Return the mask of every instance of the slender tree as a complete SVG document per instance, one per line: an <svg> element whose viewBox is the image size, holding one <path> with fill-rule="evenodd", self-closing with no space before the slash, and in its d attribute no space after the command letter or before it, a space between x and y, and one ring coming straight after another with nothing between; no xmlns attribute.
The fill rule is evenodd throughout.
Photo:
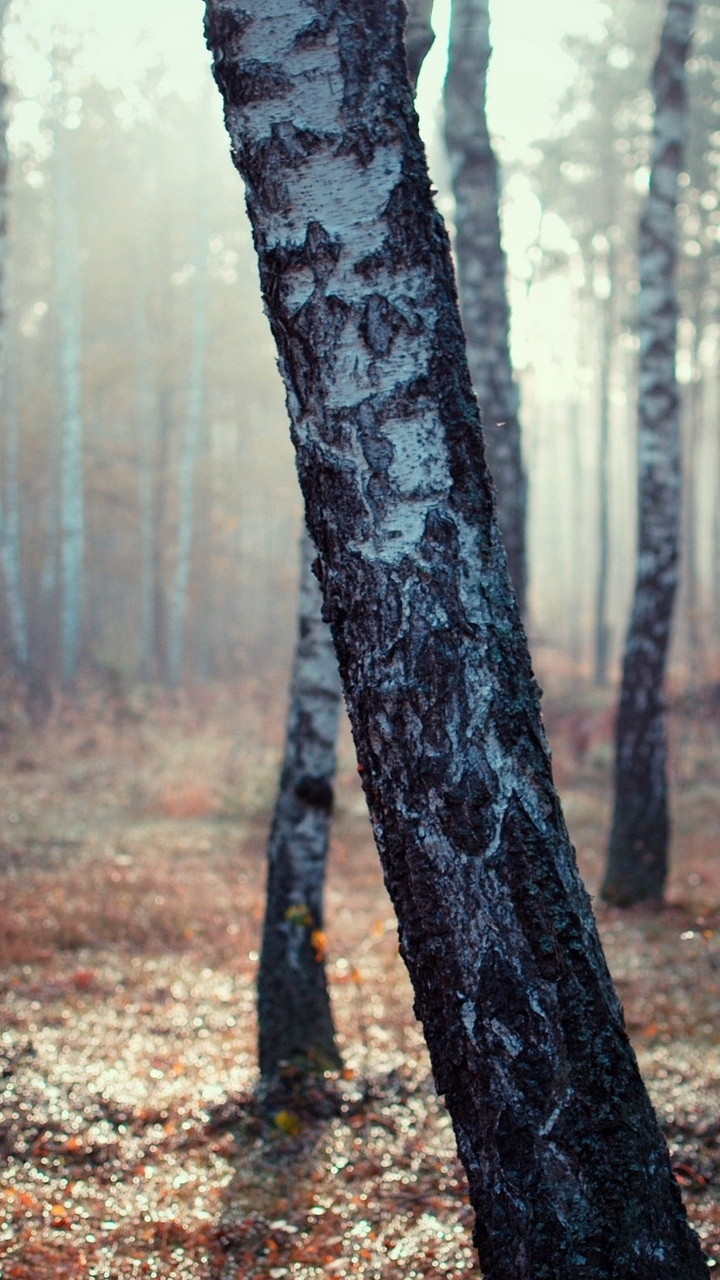
<svg viewBox="0 0 720 1280"><path fill-rule="evenodd" d="M332 808L340 701L340 682L330 629L321 617L321 592L312 567L316 553L306 533L302 539L298 641L295 649L284 758L269 844L267 897L258 985L259 1063L262 1079L276 1082L284 1064L305 1072L318 1072L341 1065L335 1042L324 964L325 949L322 898Z"/></svg>
<svg viewBox="0 0 720 1280"><path fill-rule="evenodd" d="M185 423L179 466L179 506L177 555L169 613L167 670L170 684L175 687L181 682L186 602L190 571L190 561L194 527L194 488L196 464L205 405L205 366L207 351L209 277L209 231L205 164L201 162L202 180L199 185L200 204L197 217L194 258L195 269L193 314Z"/></svg>
<svg viewBox="0 0 720 1280"><path fill-rule="evenodd" d="M8 209L9 154L7 139L7 88L4 76L3 28L8 0L0 0L0 388L4 393L6 413L5 484L0 500L0 550L9 633L7 648L14 667L26 672L30 663L24 603L21 584L19 508L17 488L17 453L18 431L17 380L9 367L9 345L7 337Z"/></svg>
<svg viewBox="0 0 720 1280"><path fill-rule="evenodd" d="M477 408L467 365L446 235L432 198L402 52L404 6L397 0L339 0L335 5L269 0L208 0L205 25L236 163L245 179L263 290L284 378L310 532L319 552L325 610L331 625L371 817L439 1090L444 1093L470 1184L481 1265L487 1280L678 1280L698 1280L708 1272L697 1240L688 1227L663 1140L637 1069L552 783L536 688L494 514Z"/></svg>
<svg viewBox="0 0 720 1280"><path fill-rule="evenodd" d="M489 25L489 0L452 0L448 69L444 94L446 139L456 205L456 251L461 307L471 375L482 411L488 464L495 484L498 520L508 558L509 569L521 612L525 609L526 581L525 523L526 515L526 485L521 450L518 389L514 380L510 353L505 254L502 245L499 211L500 193L499 170L488 127L486 109L486 85L491 52Z"/></svg>
<svg viewBox="0 0 720 1280"><path fill-rule="evenodd" d="M64 688L72 686L76 675L80 647L85 526L83 480L83 421L81 373L82 315L81 281L76 212L65 128L56 115L53 132L55 193L55 297L57 309L57 352L58 382L61 422L60 465L60 598L61 681ZM60 111L60 101L56 101L56 112Z"/></svg>
<svg viewBox="0 0 720 1280"><path fill-rule="evenodd" d="M669 0L652 79L655 107L650 187L639 233L640 287L638 325L640 339L638 407L638 551L635 593L626 646L616 732L613 820L602 897L620 905L662 899L667 874L670 827L667 786L664 678L678 570L681 495L680 404L675 372L677 312L676 271L677 245L676 206L686 127L686 63L694 14L694 0Z"/></svg>

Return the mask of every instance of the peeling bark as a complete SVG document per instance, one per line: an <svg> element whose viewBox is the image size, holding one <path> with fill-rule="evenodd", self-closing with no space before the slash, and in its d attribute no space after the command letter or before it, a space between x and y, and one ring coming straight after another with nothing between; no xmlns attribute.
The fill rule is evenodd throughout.
<svg viewBox="0 0 720 1280"><path fill-rule="evenodd" d="M519 392L513 376L509 340L509 311L506 288L506 265L499 218L500 192L499 170L489 133L486 111L486 84L491 53L488 0L452 0L448 69L445 87L445 133L456 205L456 251L461 307L471 377L482 411L486 455L496 491L497 515L508 559L508 565L521 613L525 610L526 581L525 521L526 513L526 480L523 469L519 417Z"/></svg>
<svg viewBox="0 0 720 1280"><path fill-rule="evenodd" d="M432 199L403 59L403 6L397 1L209 0L205 25L237 166L245 179L265 301L278 349L311 534L319 552L326 617L331 625L371 818L439 1091L445 1094L476 1213L475 1235L486 1280L694 1280L708 1274L696 1239L689 1230L663 1141L632 1053L556 796L525 639L498 533L476 402L467 366L447 239Z"/></svg>
<svg viewBox="0 0 720 1280"><path fill-rule="evenodd" d="M259 1060L261 1077L269 1083L277 1079L286 1064L303 1071L319 1072L342 1065L335 1041L325 973L322 898L332 808L341 689L331 632L321 616L321 592L312 570L315 551L306 533L302 541L298 643L295 651L285 752L268 851L268 883L258 986Z"/></svg>
<svg viewBox="0 0 720 1280"><path fill-rule="evenodd" d="M616 733L613 819L606 870L601 892L604 899L625 906L641 901L662 901L667 874L670 827L667 783L664 678L678 573L681 494L680 405L675 373L677 309L675 273L677 253L676 203L686 130L686 63L696 0L669 0L653 80L655 111L650 189L640 225L639 246L640 287L639 300L638 484L638 552L634 603L627 637Z"/></svg>

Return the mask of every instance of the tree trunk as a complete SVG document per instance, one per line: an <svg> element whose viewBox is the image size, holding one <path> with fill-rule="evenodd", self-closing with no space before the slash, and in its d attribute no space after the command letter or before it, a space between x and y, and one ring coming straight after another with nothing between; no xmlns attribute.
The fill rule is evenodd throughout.
<svg viewBox="0 0 720 1280"><path fill-rule="evenodd" d="M4 77L3 26L8 0L0 0L0 383L6 406L6 479L4 491L0 498L0 559L2 565L7 613L10 629L9 644L13 666L26 673L30 665L26 621L21 581L20 540L17 465L18 424L17 378L9 366L9 344L7 338L8 203L9 154L7 140L7 89Z"/></svg>
<svg viewBox="0 0 720 1280"><path fill-rule="evenodd" d="M506 289L506 269L499 218L500 184L498 166L490 138L486 115L486 81L491 52L488 0L452 0L448 71L445 86L445 133L456 205L456 252L462 314L471 376L482 411L487 459L496 490L497 516L508 559L508 565L521 613L525 611L526 579L525 521L526 517L526 480L523 469L519 419L519 394L513 375L509 344L509 312Z"/></svg>
<svg viewBox="0 0 720 1280"><path fill-rule="evenodd" d="M634 603L627 638L616 733L613 821L601 897L619 905L662 900L667 873L670 828L666 768L664 677L678 571L681 492L680 428L679 396L675 373L677 306L675 271L677 252L676 212L678 177L682 165L686 119L686 58L692 31L694 0L669 0L653 81L655 109L650 190L640 225L639 248L640 288L639 305L638 478L638 552Z"/></svg>
<svg viewBox="0 0 720 1280"><path fill-rule="evenodd" d="M434 0L408 0L408 14L405 31L406 54L410 83L415 87L424 61L434 42L435 34L431 24L431 18Z"/></svg>
<svg viewBox="0 0 720 1280"><path fill-rule="evenodd" d="M601 301L601 352L599 374L600 385L599 390L598 495L598 565L595 607L595 640L594 653L595 661L594 682L599 687L605 687L608 679L610 636L608 617L609 542L610 456L610 408L614 327L613 318L613 291ZM612 283L613 276L611 271L609 277Z"/></svg>
<svg viewBox="0 0 720 1280"><path fill-rule="evenodd" d="M286 1064L303 1071L321 1071L342 1065L335 1042L325 974L322 896L331 817L341 690L331 632L321 615L321 593L311 567L316 553L306 533L302 541L298 640L294 657L285 753L268 850L268 884L258 989L260 1075L267 1081L275 1081Z"/></svg>
<svg viewBox="0 0 720 1280"><path fill-rule="evenodd" d="M697 1280L707 1272L698 1243L689 1230L663 1142L632 1053L555 793L528 654L498 532L477 409L464 352L447 238L432 199L402 54L403 8L399 1L341 0L331 7L275 0L209 0L206 27L236 163L244 175L266 305L278 348L311 533L320 553L323 592L351 717L363 783L438 1088L446 1096L476 1213L476 1239L486 1280Z"/></svg>
<svg viewBox="0 0 720 1280"><path fill-rule="evenodd" d="M194 521L194 492L195 470L205 402L205 366L207 346L208 304L209 281L208 276L209 232L207 217L207 193L203 173L201 204L198 215L195 261L196 270L194 307L185 427L180 459L178 537L176 567L171 598L168 635L168 673L171 686L178 687L182 675L185 617Z"/></svg>
<svg viewBox="0 0 720 1280"><path fill-rule="evenodd" d="M84 542L83 460L82 453L83 431L81 381L81 288L76 216L63 126L57 121L54 130L54 152L56 192L56 276L58 380L62 423L60 451L60 565L61 603L60 607L61 683L66 688L73 684L76 674L80 644Z"/></svg>
<svg viewBox="0 0 720 1280"><path fill-rule="evenodd" d="M293 663L290 712L287 728L285 756L268 851L269 873L258 990L259 1062L263 1080L277 1080L284 1062L292 1062L293 1068L313 1071L342 1063L336 1046L322 947L312 947L311 936L322 934L322 897L329 840L337 735L340 716L341 688L331 634L322 617L322 596L311 568L315 553L308 536L304 534L301 559L299 632ZM409 76L414 89L426 54L434 39L427 0L410 0L405 36ZM324 796L329 807L316 803Z"/></svg>
<svg viewBox="0 0 720 1280"><path fill-rule="evenodd" d="M155 535L153 519L153 457L156 451L156 399L151 381L149 344L150 340L147 311L148 307L148 291L149 255L144 253L142 278L137 287L135 325L138 369L137 411L138 419L138 490L140 553L140 633L138 659L139 674L143 680L149 679L154 648L154 628L155 560L154 551Z"/></svg>

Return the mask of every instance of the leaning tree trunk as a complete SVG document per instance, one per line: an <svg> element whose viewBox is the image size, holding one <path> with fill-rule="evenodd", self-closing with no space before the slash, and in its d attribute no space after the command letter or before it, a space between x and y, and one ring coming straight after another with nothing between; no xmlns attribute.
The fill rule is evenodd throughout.
<svg viewBox="0 0 720 1280"><path fill-rule="evenodd" d="M331 632L322 617L322 596L311 568L315 553L308 535L304 534L301 561L299 631L293 663L290 712L287 726L285 756L268 849L269 870L258 989L259 1064L263 1082L277 1082L284 1062L293 1062L293 1074L340 1065L325 970L324 945L312 946L312 937L322 938L322 899L328 848L341 689ZM414 89L425 57L435 38L430 22L432 3L427 0L410 0L405 37L409 76Z"/></svg>
<svg viewBox="0 0 720 1280"><path fill-rule="evenodd" d="M638 552L634 603L626 644L616 735L614 811L602 897L619 905L662 900L667 873L670 826L667 786L664 678L678 570L681 492L680 409L675 370L677 310L675 271L677 251L676 206L679 174L682 166L686 123L686 58L691 36L695 0L670 0L653 77L655 112L650 189L640 228L638 447Z"/></svg>
<svg viewBox="0 0 720 1280"><path fill-rule="evenodd" d="M697 1241L688 1227L661 1134L638 1072L554 790L535 686L495 518L477 408L465 357L447 237L433 203L402 53L403 6L399 0L340 0L331 6L287 0L208 0L205 25L236 163L245 178L264 295L279 354L311 535L320 553L322 583L373 825L439 1090L446 1095L477 1218L475 1235L486 1280L698 1280L708 1273Z"/></svg>
<svg viewBox="0 0 720 1280"><path fill-rule="evenodd" d="M500 184L498 166L489 134L486 113L486 80L491 52L488 0L452 0L448 70L445 86L445 133L456 205L456 251L461 305L471 377L482 410L487 458L496 489L497 515L520 611L524 613L526 590L526 553L525 546L526 485L521 452L518 391L513 375L509 343L509 312L506 289L506 269L499 218Z"/></svg>
<svg viewBox="0 0 720 1280"><path fill-rule="evenodd" d="M325 973L322 898L331 817L341 690L331 632L321 615L322 596L312 568L316 553L306 533L302 541L298 642L295 650L284 758L268 850L268 885L258 986L259 1058L261 1077L268 1082L276 1082L286 1064L296 1070L318 1072L342 1065L335 1041Z"/></svg>

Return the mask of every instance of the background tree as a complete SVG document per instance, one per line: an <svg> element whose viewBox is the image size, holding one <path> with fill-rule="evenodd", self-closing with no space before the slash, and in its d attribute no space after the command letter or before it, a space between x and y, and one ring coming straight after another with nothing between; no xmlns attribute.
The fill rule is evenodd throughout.
<svg viewBox="0 0 720 1280"><path fill-rule="evenodd" d="M302 539L298 638L294 658L284 756L268 849L268 880L258 985L259 1057L260 1076L267 1082L277 1082L283 1066L302 1073L319 1073L342 1065L336 1045L324 964L325 942L322 901L332 808L338 726L341 707L340 682L330 629L322 617L322 596L312 568L316 553L306 533Z"/></svg>
<svg viewBox="0 0 720 1280"><path fill-rule="evenodd" d="M639 235L640 289L638 301L640 343L638 413L638 553L635 597L627 640L616 732L613 821L602 897L621 905L662 898L666 876L670 825L667 788L664 678L677 577L681 497L680 408L676 372L677 287L675 277L677 254L676 208L686 129L686 62L695 8L693 0L669 0L653 77L653 91L656 105L650 187Z"/></svg>
<svg viewBox="0 0 720 1280"><path fill-rule="evenodd" d="M495 485L498 519L508 559L509 570L521 612L525 610L526 580L525 527L526 511L526 480L522 462L518 390L513 377L509 340L509 312L506 288L506 265L500 230L500 177L486 118L487 73L491 54L488 0L452 0L448 67L444 90L445 132L455 203L455 243L462 314L471 374L481 409L488 462Z"/></svg>
<svg viewBox="0 0 720 1280"><path fill-rule="evenodd" d="M11 663L20 673L27 673L29 666L29 653L25 612L21 583L19 507L17 492L17 413L16 378L10 374L7 303L9 172L9 154L7 138L7 95L3 51L3 28L8 0L0 0L0 389L3 393L6 413L5 485L0 497L0 557L4 584L7 637L2 644Z"/></svg>
<svg viewBox="0 0 720 1280"><path fill-rule="evenodd" d="M323 593L337 651L368 804L438 1087L445 1094L470 1186L481 1265L488 1280L575 1280L581 1267L587 1278L706 1276L707 1268L685 1218L660 1132L638 1073L554 791L529 660L494 515L477 409L464 352L447 239L432 200L402 55L403 5L391 2L372 11L346 0L330 11L266 4L211 0L205 22L235 160L245 179L264 294L280 356L309 525L321 557Z"/></svg>

